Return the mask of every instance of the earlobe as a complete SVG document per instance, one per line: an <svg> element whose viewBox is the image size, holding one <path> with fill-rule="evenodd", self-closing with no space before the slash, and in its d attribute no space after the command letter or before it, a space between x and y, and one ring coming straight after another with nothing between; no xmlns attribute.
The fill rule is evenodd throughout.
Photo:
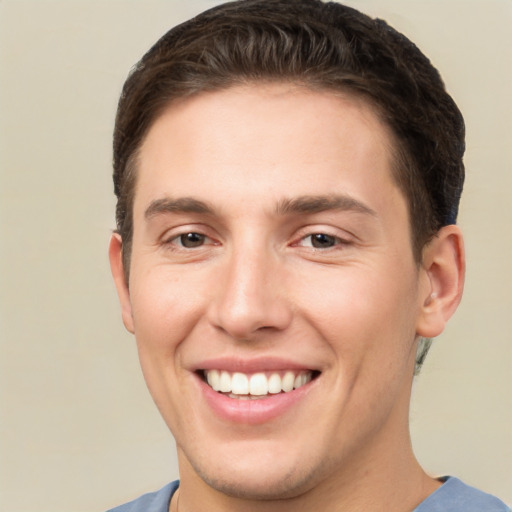
<svg viewBox="0 0 512 512"><path fill-rule="evenodd" d="M450 225L442 228L423 250L422 270L424 277L420 292L420 312L416 329L417 335L428 338L432 338L441 334L448 320L452 316L461 300L464 282L465 268L465 259L462 233L456 225Z"/></svg>
<svg viewBox="0 0 512 512"><path fill-rule="evenodd" d="M109 249L109 257L112 274L120 302L123 322L126 328L129 332L134 333L134 324L128 286L125 276L122 253L122 240L120 235L116 233L113 233L110 240Z"/></svg>

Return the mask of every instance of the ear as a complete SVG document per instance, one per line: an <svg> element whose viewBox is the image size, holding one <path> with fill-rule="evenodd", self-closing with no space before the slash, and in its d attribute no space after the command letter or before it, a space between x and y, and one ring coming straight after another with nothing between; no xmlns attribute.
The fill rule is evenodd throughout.
<svg viewBox="0 0 512 512"><path fill-rule="evenodd" d="M420 311L416 329L417 335L429 338L437 336L443 331L448 320L452 316L461 300L464 282L465 268L465 259L462 232L456 225L450 225L442 228L432 240L424 249L421 268L423 275L420 286Z"/></svg>
<svg viewBox="0 0 512 512"><path fill-rule="evenodd" d="M121 306L122 317L125 328L130 332L134 334L134 324L128 285L126 281L125 276L122 254L122 240L120 234L114 233L111 237L109 247L109 257L111 270Z"/></svg>

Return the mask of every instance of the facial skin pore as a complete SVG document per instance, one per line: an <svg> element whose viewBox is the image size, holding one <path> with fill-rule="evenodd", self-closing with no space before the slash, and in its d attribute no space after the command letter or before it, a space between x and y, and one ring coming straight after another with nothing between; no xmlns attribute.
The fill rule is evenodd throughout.
<svg viewBox="0 0 512 512"><path fill-rule="evenodd" d="M460 300L464 265L461 233L456 226L445 227L425 249L421 265L414 262L406 200L392 178L391 134L364 100L282 84L237 86L223 91L206 93L171 104L151 128L140 151L134 208L134 226L129 288L124 279L121 254L122 241L114 234L109 250L126 329L135 334L143 372L152 396L176 440L180 467L180 511L411 510L440 484L424 473L413 456L408 431L408 414L417 336L438 336ZM305 384L293 391L247 400L214 391L205 381L205 374L214 370L250 375L305 375Z"/></svg>

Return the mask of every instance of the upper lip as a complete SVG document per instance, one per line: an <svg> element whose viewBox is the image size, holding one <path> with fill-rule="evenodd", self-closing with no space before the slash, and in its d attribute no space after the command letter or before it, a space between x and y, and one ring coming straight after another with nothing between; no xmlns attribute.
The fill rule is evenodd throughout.
<svg viewBox="0 0 512 512"><path fill-rule="evenodd" d="M231 358L222 357L224 358L214 358L205 360L198 363L195 369L196 371L205 370L222 370L230 372L250 373L293 370L298 371L319 371L319 369L287 359L271 357L262 357L247 359L229 357Z"/></svg>

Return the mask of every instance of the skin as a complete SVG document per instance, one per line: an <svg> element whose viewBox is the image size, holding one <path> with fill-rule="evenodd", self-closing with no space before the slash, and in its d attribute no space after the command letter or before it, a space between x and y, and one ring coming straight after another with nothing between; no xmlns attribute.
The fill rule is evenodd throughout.
<svg viewBox="0 0 512 512"><path fill-rule="evenodd" d="M417 336L438 336L461 298L464 267L462 238L457 226L446 226L424 250L421 265L414 261L406 200L391 177L391 134L364 100L280 84L239 86L175 102L154 123L141 147L134 205L134 228L129 287L122 268L122 240L115 234L110 243L110 259L126 328L136 336L141 364L148 387L177 444L180 472L179 511L411 510L441 484L425 474L413 456L407 425ZM220 419L207 404L196 371L204 360L220 357L236 362L265 358L289 361L321 372L296 403L272 420L256 424ZM205 203L209 211L180 211L184 197ZM337 207L311 208L311 196L337 200ZM197 247L183 247L181 234L201 234ZM326 247L313 247L311 234L328 234Z"/></svg>

